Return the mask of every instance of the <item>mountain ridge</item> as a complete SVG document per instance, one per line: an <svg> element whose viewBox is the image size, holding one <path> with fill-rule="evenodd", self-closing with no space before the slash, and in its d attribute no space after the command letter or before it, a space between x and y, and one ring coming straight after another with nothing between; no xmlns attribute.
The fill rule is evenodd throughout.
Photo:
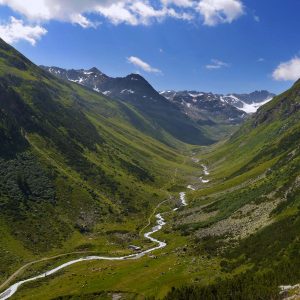
<svg viewBox="0 0 300 300"><path fill-rule="evenodd" d="M124 77L120 77L112 78L103 73L96 68L92 68L87 70L82 69L76 70L72 69L68 70L55 67L50 67L42 66L43 69L62 79L74 82L110 97L114 98L131 105L135 108L153 124L156 124L178 139L188 143L205 145L213 143L231 134L239 124L243 123L248 116L248 114L238 108L239 105L248 105L253 111L253 106L240 100L236 100L235 96L227 97L229 99L224 99L221 95L209 93L203 93L187 91L181 92L159 92L155 90L147 80L138 74L130 74ZM249 95L243 94L244 98L250 97L255 92ZM259 97L263 92L256 96Z"/></svg>
<svg viewBox="0 0 300 300"><path fill-rule="evenodd" d="M62 79L74 82L84 86L111 98L117 99L132 106L136 109L153 125L161 128L177 139L187 143L204 145L211 144L215 142L214 138L210 136L196 122L185 115L173 104L168 101L155 90L148 81L138 74L130 74L125 77L119 77L113 78L98 72L95 73L88 70L66 70L59 68L42 66L43 69Z"/></svg>
<svg viewBox="0 0 300 300"><path fill-rule="evenodd" d="M210 92L188 91L161 91L160 94L164 96L171 101L178 103L181 102L181 104L190 104L188 106L197 105L197 102L203 103L205 101L209 102L214 101L219 102L219 105L223 103L227 104L239 110L248 114L255 113L259 107L268 102L276 95L265 90L260 91L256 91L246 94L228 93L230 94L215 94Z"/></svg>
<svg viewBox="0 0 300 300"><path fill-rule="evenodd" d="M201 92L193 90L187 90L179 91L169 90L167 91L159 91L158 93L169 100L174 100L174 97L180 96L187 98L187 96L194 98L200 97L205 98L213 98L211 99L206 99L209 101L217 99L222 102L233 106L247 113L254 113L261 105L267 103L276 95L266 90L259 90L249 93L233 93L223 94L208 92ZM98 68L94 67L86 70L84 69L65 69L58 67L54 67L40 66L45 70L61 78L75 82L86 86L92 88L96 91L104 93L106 95L113 93L113 96L122 98L119 90L117 95L115 91L109 91L115 85L111 81L118 78L118 80L132 78L132 80L140 80L147 82L141 75L133 73L129 74L124 77L111 77L101 72ZM97 82L92 83L91 80L94 78ZM134 90L127 90L133 94ZM249 107L244 107L247 103Z"/></svg>

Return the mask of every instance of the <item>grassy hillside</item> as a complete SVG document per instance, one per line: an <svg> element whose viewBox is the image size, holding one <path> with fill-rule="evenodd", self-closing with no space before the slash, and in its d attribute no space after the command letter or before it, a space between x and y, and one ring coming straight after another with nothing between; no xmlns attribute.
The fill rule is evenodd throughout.
<svg viewBox="0 0 300 300"><path fill-rule="evenodd" d="M103 252L126 251L130 241L138 238L138 233L157 204L171 195L175 184L183 184L184 174L192 171L192 166L184 165L186 146L163 131L154 131L159 139L164 139L171 147L165 145L147 134L154 130L149 122L130 106L104 97L74 84L61 81L36 66L15 50L0 40L0 233L0 276L1 282L20 266L36 258L77 251L90 251Z"/></svg>
<svg viewBox="0 0 300 300"><path fill-rule="evenodd" d="M199 147L182 144L163 131L158 133L170 141L171 148L145 132L153 129L146 119L130 105L109 99L76 85L60 81L39 69L6 44L2 43L0 59L1 91L1 119L0 134L1 144L0 245L1 275L2 281L27 261L59 254L69 254L32 265L16 278L26 278L82 255L81 251L113 255L129 253L128 245L133 243L144 247L149 245L138 235L156 205L165 199L172 199L158 209L164 214L168 224L156 237L167 242L168 247L135 261L96 261L77 264L51 277L24 285L11 299L109 299L120 296L125 299L207 299L280 299L279 285L300 283L299 261L300 249L300 149L299 144L300 82L262 108L228 140L209 147ZM189 206L172 213L179 191L184 191L187 181L196 190L187 194ZM207 166L210 174L205 174L202 164ZM186 154L193 153L193 159Z"/></svg>
<svg viewBox="0 0 300 300"><path fill-rule="evenodd" d="M300 226L300 150L299 146L300 130L299 124L300 114L300 80L292 88L261 108L242 128L227 141L208 149L201 150L199 154L201 161L209 166L211 183L203 184L198 183L199 190L194 192L190 196L193 208L179 217L175 222L176 228L193 239L194 254L206 253L212 257L220 260L221 274L213 285L205 286L200 284L181 289L174 289L165 299L279 299L279 286L298 283L300 281L299 264L300 247L299 242Z"/></svg>
<svg viewBox="0 0 300 300"><path fill-rule="evenodd" d="M287 93L281 95L267 106L262 108L243 128L227 142L209 148L193 149L199 156L198 170L188 178L197 191L189 193L189 206L177 214L168 216L169 225L160 236L168 242L168 248L157 255L156 259L147 257L134 264L108 263L85 264L76 266L51 279L31 285L21 291L15 299L27 298L33 290L36 299L50 295L49 298L56 298L60 295L64 295L63 299L73 299L105 297L110 297L111 293L119 293L126 299L144 299L146 295L161 299L171 290L165 299L280 299L278 285L299 283L299 206L299 151L297 140L292 133L297 133L298 110L286 114L281 111L275 121L257 122L263 114L273 118L270 108L278 114L277 103L281 101L294 105L299 89L298 83ZM199 177L204 176L201 166L202 162L207 165L211 174L205 177L210 183L201 183ZM93 268L101 270L84 277Z"/></svg>

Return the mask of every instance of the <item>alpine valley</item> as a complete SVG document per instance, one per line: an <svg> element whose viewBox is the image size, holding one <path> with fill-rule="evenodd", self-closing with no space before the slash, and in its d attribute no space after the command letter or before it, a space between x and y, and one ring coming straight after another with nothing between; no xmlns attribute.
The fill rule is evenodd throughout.
<svg viewBox="0 0 300 300"><path fill-rule="evenodd" d="M248 94L243 94L221 95L210 93L202 93L194 91L165 91L157 92L142 76L135 74L131 74L123 78L113 78L106 75L94 67L88 70L67 70L56 67L49 67L41 66L41 68L62 79L80 84L102 94L131 104L142 114L149 118L151 122L160 126L178 139L191 144L197 144L204 145L213 143L225 137L236 129L238 124L243 123L247 116L255 112L259 107L272 99L275 95L266 91L258 91ZM203 135L196 134L196 129Z"/></svg>
<svg viewBox="0 0 300 300"><path fill-rule="evenodd" d="M115 299L209 299L295 299L299 293L300 271L300 143L300 80L288 90L277 96L267 91L257 91L247 94L232 93L226 95L194 91L156 91L141 75L131 74L123 78L111 78L95 68L87 70L67 70L56 67L39 67L1 39L0 47L0 299Z"/></svg>

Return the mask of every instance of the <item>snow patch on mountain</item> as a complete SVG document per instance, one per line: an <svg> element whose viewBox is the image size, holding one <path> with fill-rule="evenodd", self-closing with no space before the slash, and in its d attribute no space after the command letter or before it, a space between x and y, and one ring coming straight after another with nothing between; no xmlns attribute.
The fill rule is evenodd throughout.
<svg viewBox="0 0 300 300"><path fill-rule="evenodd" d="M215 109L216 111L221 110L221 107L226 110L228 110L228 105L237 109L247 114L252 114L256 112L261 106L272 100L275 95L266 91L256 91L252 93L248 94L226 94L228 95L201 92L191 91L163 91L159 93L170 101L174 102L178 102L193 110L195 105L200 109L207 109L208 105L210 105L211 109ZM231 115L228 120L232 120L234 119ZM242 118L245 116L241 113L240 116ZM214 104L208 104L213 102Z"/></svg>
<svg viewBox="0 0 300 300"><path fill-rule="evenodd" d="M269 98L262 102L249 104L243 102L243 108L237 108L244 111L249 114L255 113L260 107L269 102L274 98L272 97L273 98Z"/></svg>
<svg viewBox="0 0 300 300"><path fill-rule="evenodd" d="M123 89L121 92L121 94L127 93L130 94L134 94L135 92L131 89Z"/></svg>
<svg viewBox="0 0 300 300"><path fill-rule="evenodd" d="M205 94L201 93L195 94L189 93L189 97L190 96L193 98L199 97Z"/></svg>

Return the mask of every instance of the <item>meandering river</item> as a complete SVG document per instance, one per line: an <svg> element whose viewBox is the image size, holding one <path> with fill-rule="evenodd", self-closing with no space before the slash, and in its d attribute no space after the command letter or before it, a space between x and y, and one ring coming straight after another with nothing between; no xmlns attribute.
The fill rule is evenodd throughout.
<svg viewBox="0 0 300 300"><path fill-rule="evenodd" d="M137 259L147 254L162 248L166 247L168 245L163 241L161 241L152 237L153 234L161 230L166 223L164 219L161 214L156 214L156 225L150 231L145 233L144 236L147 239L157 244L156 246L138 253L136 253L129 255L117 257L101 256L88 256L73 260L72 260L57 267L34 277L24 280L18 282L12 285L0 294L0 300L4 300L8 299L17 292L20 287L26 283L30 282L47 277L67 267L77 263L85 261L98 260L104 260L117 261L133 259ZM184 192L179 193L180 199L180 205L172 210L174 211L178 210L181 206L187 206L186 197L186 193ZM209 174L206 166L202 165L205 176Z"/></svg>
<svg viewBox="0 0 300 300"><path fill-rule="evenodd" d="M39 275L25 280L20 281L12 285L8 288L2 293L0 295L0 300L5 300L9 298L16 293L19 288L26 283L41 279L51 275L67 267L77 263L85 261L98 260L104 260L117 261L133 259L137 259L147 254L162 248L166 247L166 243L152 237L153 234L161 230L166 223L164 219L161 214L156 214L156 225L150 231L145 233L144 236L147 239L157 244L155 247L145 250L141 252L129 255L117 257L101 256L88 256L73 260L63 264L53 269ZM185 193L180 193L180 202L181 200L180 206L187 206L185 195Z"/></svg>

